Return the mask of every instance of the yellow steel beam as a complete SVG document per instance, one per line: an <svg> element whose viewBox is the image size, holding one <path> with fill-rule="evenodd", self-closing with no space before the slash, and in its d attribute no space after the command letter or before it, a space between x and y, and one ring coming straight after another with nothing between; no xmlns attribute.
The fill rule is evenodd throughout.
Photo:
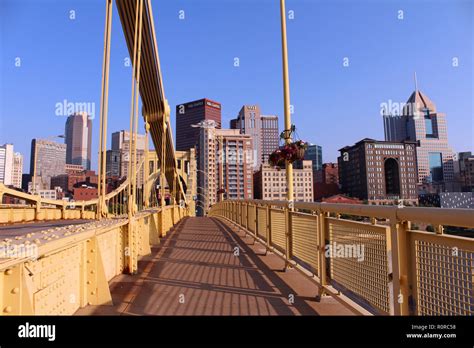
<svg viewBox="0 0 474 348"><path fill-rule="evenodd" d="M164 174L170 188L173 184L174 174L177 170L172 132L169 121L169 113L170 109L165 97L164 92L154 25L151 5L151 1L146 1L144 5L143 22L143 29L141 57L142 61L140 67L141 74L139 90L144 110L143 114L147 115L150 126L150 131L156 153L165 161L165 167ZM136 11L133 0L116 0L117 7L130 55L133 57L133 50L135 42L134 35L135 18ZM180 193L180 197L186 199L183 192L181 183L179 183ZM136 57L131 63L136 64ZM165 140L163 143L162 139L164 134Z"/></svg>

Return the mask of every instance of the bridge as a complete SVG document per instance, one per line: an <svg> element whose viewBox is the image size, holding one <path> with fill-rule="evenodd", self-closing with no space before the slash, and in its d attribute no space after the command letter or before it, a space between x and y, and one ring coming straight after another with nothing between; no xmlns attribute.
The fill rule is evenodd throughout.
<svg viewBox="0 0 474 348"><path fill-rule="evenodd" d="M10 203L0 205L0 229L2 257L0 261L0 312L4 315L91 315L95 314L168 315L472 315L474 311L474 239L445 233L446 228L474 228L473 214L471 210L295 202L251 200L239 201L222 200L210 208L206 217L196 217L192 193L197 184L178 162L181 158L174 149L170 120L170 109L165 97L151 4L150 0L116 0L116 4L133 66L130 118L131 139L129 177L114 191L106 193L105 153L106 149L109 67L113 1L106 0L99 145L99 198L89 201L73 202L45 199L0 185L0 198L8 197ZM138 162L136 150L139 98L141 99L147 147L150 135L155 150L146 149L144 159ZM286 60L286 35L283 36L285 114L289 114L289 90ZM415 230L414 223L434 226L434 233ZM282 15L282 33L286 30ZM164 201L168 191L170 201ZM283 0L281 10L285 14Z"/></svg>

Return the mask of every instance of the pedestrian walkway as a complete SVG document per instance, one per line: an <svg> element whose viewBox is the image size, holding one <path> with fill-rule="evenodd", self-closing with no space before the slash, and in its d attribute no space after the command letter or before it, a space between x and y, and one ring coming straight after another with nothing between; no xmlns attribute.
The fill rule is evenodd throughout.
<svg viewBox="0 0 474 348"><path fill-rule="evenodd" d="M185 218L163 239L158 247L152 249L152 254L140 260L138 275L118 275L110 283L114 306L88 306L75 313L79 315L269 315L349 315L353 313L331 297L323 297L320 303L314 300L319 291L316 285L296 270L292 269L283 271L284 261L272 252L265 255L265 247L255 242L250 236L246 237L244 232L216 218L202 217Z"/></svg>

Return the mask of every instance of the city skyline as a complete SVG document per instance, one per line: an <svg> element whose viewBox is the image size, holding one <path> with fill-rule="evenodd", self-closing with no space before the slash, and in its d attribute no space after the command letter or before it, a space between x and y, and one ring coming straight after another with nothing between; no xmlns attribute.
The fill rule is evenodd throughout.
<svg viewBox="0 0 474 348"><path fill-rule="evenodd" d="M469 1L436 2L428 6L418 3L388 1L375 7L371 1L360 2L357 7L342 7L326 2L315 4L305 1L295 1L288 4L288 11L293 11L294 19L288 20L291 103L294 107L293 119L300 136L305 140L323 146L325 162L335 162L338 148L366 137L383 140L383 126L380 111L382 103L404 103L415 88L412 75L415 70L418 74L419 89L436 101L439 109L446 113L450 143L456 153L473 149L472 92L472 41L464 38L472 36L472 5ZM2 88L0 118L0 143L13 143L16 149L25 156L25 164L29 161L28 143L34 138L47 138L64 127L65 115L57 115L59 105L70 103L86 104L93 113L92 168L97 168L97 140L100 85L101 39L92 37L88 33L102 29L102 6L91 1L68 1L50 11L44 6L35 6L28 1L4 1L0 4L10 34L2 40L2 73L6 88ZM171 110L172 126L175 130L175 106L184 100L208 98L222 102L223 126L235 117L242 104L258 104L268 114L278 114L282 131L281 82L278 25L278 6L268 1L257 4L242 1L240 7L229 13L227 4L204 0L197 3L160 1L160 12L155 13L158 42ZM119 129L127 129L130 107L127 89L116 90L113 84L124 85L131 79L131 68L125 65L128 53L117 21L112 34L111 83L109 117L109 134ZM217 51L193 50L194 61L190 62L187 54L177 54L179 47L196 48L205 38ZM245 26L233 27L242 17L251 27L260 21L267 25L255 32ZM441 28L433 28L429 18L442 13L446 24ZM36 35L50 35L52 46L33 41ZM72 57L68 52L72 49L89 52L86 56ZM423 37L423 45L418 49L412 37ZM215 20L209 24L209 7L215 12ZM21 128L20 118L25 118L31 127ZM344 33L351 29L353 39L348 42ZM22 12L20 19L7 14ZM185 10L185 19L179 19L180 10ZM60 66L54 63L56 59L66 62ZM70 19L70 10L75 11L75 19ZM42 98L38 98L38 87L43 91ZM329 40L322 40L320 35L329 36ZM334 122L335 116L343 122Z"/></svg>
<svg viewBox="0 0 474 348"><path fill-rule="evenodd" d="M474 185L473 72L474 0L24 0L0 0L0 219L2 244L0 293L2 316L17 317L20 323L4 335L8 342L90 341L125 342L124 335L106 334L101 326L93 335L71 335L63 322L40 324L42 316L136 316L241 317L263 317L317 316L325 332L325 317L353 317L344 326L346 334L324 335L331 343L434 341L445 344L468 343L470 330L456 316L474 316ZM449 316L440 325L397 324L388 333L377 328L358 327L354 315L383 319L393 315L412 322L423 316ZM144 335L130 335L128 343L136 344ZM39 323L24 323L22 316L34 316ZM293 333L287 340L291 345L299 340ZM131 331L130 323L114 322ZM29 159L29 173L21 170ZM241 336L242 343L256 340Z"/></svg>

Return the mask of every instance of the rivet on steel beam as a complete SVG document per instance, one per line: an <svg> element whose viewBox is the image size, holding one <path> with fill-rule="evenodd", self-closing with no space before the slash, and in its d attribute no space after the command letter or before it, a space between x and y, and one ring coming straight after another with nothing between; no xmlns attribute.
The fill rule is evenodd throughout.
<svg viewBox="0 0 474 348"><path fill-rule="evenodd" d="M8 306L4 308L4 312L7 313L11 313L12 311L12 307L10 306Z"/></svg>
<svg viewBox="0 0 474 348"><path fill-rule="evenodd" d="M91 291L91 295L95 295L95 291Z"/></svg>
<svg viewBox="0 0 474 348"><path fill-rule="evenodd" d="M16 287L12 289L11 293L15 294L19 293L19 288Z"/></svg>
<svg viewBox="0 0 474 348"><path fill-rule="evenodd" d="M6 275L11 275L13 272L13 270L11 269L7 269L5 272Z"/></svg>

